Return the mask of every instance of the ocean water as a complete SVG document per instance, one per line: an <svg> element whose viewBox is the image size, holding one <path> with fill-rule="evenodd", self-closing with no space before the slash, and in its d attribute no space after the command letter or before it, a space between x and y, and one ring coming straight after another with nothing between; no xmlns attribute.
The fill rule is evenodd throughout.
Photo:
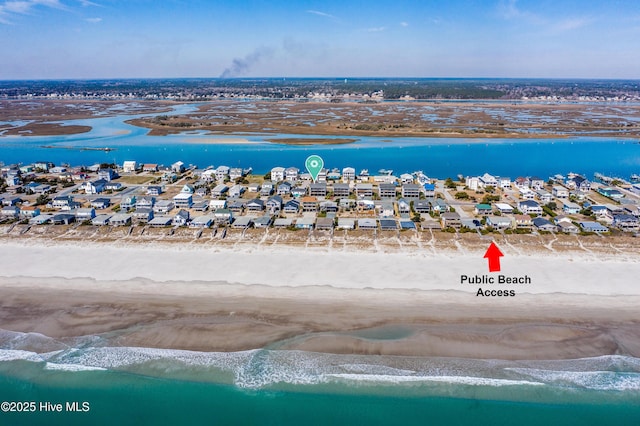
<svg viewBox="0 0 640 426"><path fill-rule="evenodd" d="M87 412L45 412L0 412L0 425L172 425L181 424L294 425L361 424L365 425L414 424L498 425L503 424L535 425L544 424L581 425L640 425L640 358L615 356L559 361L514 361L386 356L337 355L295 351L260 350L226 353L215 353L103 346L99 338L85 338L68 345L40 335L3 332L0 354L0 401L41 402L86 404Z"/></svg>
<svg viewBox="0 0 640 426"><path fill-rule="evenodd" d="M264 173L278 165L286 167L295 166L303 170L306 157L312 153L322 155L328 168L352 166L357 169L368 168L372 174L382 168L401 173L423 170L427 175L442 178L459 174L482 174L486 172L501 176L537 175L544 178L559 173L563 174L571 171L591 176L596 172L626 178L635 173L640 173L640 143L634 140L609 138L579 137L556 139L483 139L461 138L420 138L416 137L394 138L361 137L353 144L330 145L294 146L270 143L265 139L290 137L303 138L325 137L316 135L249 134L229 135L207 135L202 132L186 132L178 135L148 136L146 129L134 127L123 122L135 116L116 116L64 122L92 126L92 132L77 135L29 137L0 136L0 160L6 164L51 161L57 164L88 165L103 162L113 162L119 164L126 160L169 165L178 160L201 167L224 165L232 167L252 167L256 173ZM174 115L191 111L196 105L184 105L175 108ZM110 151L81 150L81 148L105 148L115 149ZM250 144L232 143L239 138L246 139ZM227 141L223 144L206 143L212 139Z"/></svg>

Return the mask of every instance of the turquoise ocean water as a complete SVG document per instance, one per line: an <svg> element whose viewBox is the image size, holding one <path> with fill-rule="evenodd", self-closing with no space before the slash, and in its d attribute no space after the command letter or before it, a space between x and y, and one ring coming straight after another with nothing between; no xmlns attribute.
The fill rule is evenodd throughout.
<svg viewBox="0 0 640 426"><path fill-rule="evenodd" d="M323 354L297 351L258 350L228 353L215 353L101 346L99 338L87 338L63 349L41 352L59 344L41 335L3 332L0 354L0 401L36 402L37 412L0 412L0 425L101 425L256 424L281 425L376 424L537 425L640 425L640 358L615 356L559 361L515 361ZM63 412L42 412L39 407L44 402L64 404ZM64 411L68 402L86 403L87 412ZM15 349L28 346L36 350Z"/></svg>

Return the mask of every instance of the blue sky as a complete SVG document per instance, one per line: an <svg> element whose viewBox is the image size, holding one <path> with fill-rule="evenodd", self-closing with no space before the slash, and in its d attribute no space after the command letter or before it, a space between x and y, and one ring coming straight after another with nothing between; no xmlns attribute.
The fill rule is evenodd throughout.
<svg viewBox="0 0 640 426"><path fill-rule="evenodd" d="M542 0L473 0L316 1L80 0L0 0L0 79L172 77L313 77L538 77L561 78L640 78L640 1Z"/></svg>

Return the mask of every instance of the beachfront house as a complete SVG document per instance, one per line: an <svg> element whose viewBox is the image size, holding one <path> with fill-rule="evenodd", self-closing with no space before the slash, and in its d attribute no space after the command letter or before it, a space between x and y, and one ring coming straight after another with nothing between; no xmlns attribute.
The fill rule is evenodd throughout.
<svg viewBox="0 0 640 426"><path fill-rule="evenodd" d="M116 214L112 216L109 220L109 224L113 226L121 226L130 225L132 222L132 216L131 214L119 213L121 214Z"/></svg>
<svg viewBox="0 0 640 426"><path fill-rule="evenodd" d="M186 226L190 218L190 214L187 210L181 209L174 215L172 220L171 223L175 226Z"/></svg>
<svg viewBox="0 0 640 426"><path fill-rule="evenodd" d="M145 172L157 172L158 170L158 164L152 163L142 164L142 171Z"/></svg>
<svg viewBox="0 0 640 426"><path fill-rule="evenodd" d="M526 214L517 214L519 215L514 215L515 224L516 228L521 229L530 229L533 225L532 219L530 215Z"/></svg>
<svg viewBox="0 0 640 426"><path fill-rule="evenodd" d="M131 216L133 220L138 222L141 223L146 223L153 219L154 215L153 210L150 208L136 208L136 209L132 214Z"/></svg>
<svg viewBox="0 0 640 426"><path fill-rule="evenodd" d="M554 218L553 217L553 221L558 228L559 233L560 232L572 234L577 234L579 231L579 229L572 221L568 216L561 215Z"/></svg>
<svg viewBox="0 0 640 426"><path fill-rule="evenodd" d="M187 225L191 228L206 228L210 227L213 223L214 219L212 216L208 215L204 215L193 218L193 220Z"/></svg>
<svg viewBox="0 0 640 426"><path fill-rule="evenodd" d="M109 220L114 215L110 214L102 214L96 216L91 220L91 224L95 226L105 226L109 224Z"/></svg>
<svg viewBox="0 0 640 426"><path fill-rule="evenodd" d="M214 217L216 223L221 224L228 224L232 222L234 217L233 212L229 209L223 208L219 208L221 209L216 209L213 213L213 219Z"/></svg>
<svg viewBox="0 0 640 426"><path fill-rule="evenodd" d="M231 226L234 228L243 229L249 228L254 225L253 224L253 219L252 217L244 216L240 216L234 220Z"/></svg>
<svg viewBox="0 0 640 426"><path fill-rule="evenodd" d="M355 219L351 218L338 218L337 228L343 230L351 230L355 229Z"/></svg>
<svg viewBox="0 0 640 426"><path fill-rule="evenodd" d="M253 223L255 228L267 228L271 225L273 218L271 215L267 214L253 219Z"/></svg>
<svg viewBox="0 0 640 426"><path fill-rule="evenodd" d="M551 232L556 232L557 230L557 226L552 223L548 220L544 218L540 217L535 217L532 221L535 228L540 231Z"/></svg>
<svg viewBox="0 0 640 426"><path fill-rule="evenodd" d="M640 224L639 219L635 216L628 214L617 214L613 216L612 226L616 227L623 231L630 232L634 232L639 230Z"/></svg>
<svg viewBox="0 0 640 426"><path fill-rule="evenodd" d="M75 215L74 214L66 213L59 213L54 215L49 221L55 225L68 225L76 221Z"/></svg>
<svg viewBox="0 0 640 426"><path fill-rule="evenodd" d="M582 221L578 223L584 232L603 233L609 232L609 229L605 226L597 222L591 221Z"/></svg>
<svg viewBox="0 0 640 426"><path fill-rule="evenodd" d="M503 216L493 216L491 215L486 217L486 225L500 230L509 229L513 227L514 223L512 218Z"/></svg>
<svg viewBox="0 0 640 426"><path fill-rule="evenodd" d="M170 226L172 222L172 218L169 216L156 216L148 222L148 225L152 227L165 227Z"/></svg>
<svg viewBox="0 0 640 426"><path fill-rule="evenodd" d="M319 208L321 212L332 213L337 213L339 209L338 205L335 201L331 201L327 200L319 203Z"/></svg>
<svg viewBox="0 0 640 426"><path fill-rule="evenodd" d="M75 209L71 212L76 215L75 216L77 221L80 222L91 220L96 217L95 209L93 208L77 208L79 209Z"/></svg>
<svg viewBox="0 0 640 426"><path fill-rule="evenodd" d="M20 209L19 207L14 205L15 206L6 206L1 209L0 214L3 219L12 218L18 218L20 214Z"/></svg>
<svg viewBox="0 0 640 426"><path fill-rule="evenodd" d="M376 219L372 218L362 218L357 220L358 228L358 229L365 230L377 230L378 228L378 223Z"/></svg>
<svg viewBox="0 0 640 426"><path fill-rule="evenodd" d="M24 206L24 205L20 207L19 212L20 217L25 218L32 218L39 215L41 212L40 208L37 206Z"/></svg>

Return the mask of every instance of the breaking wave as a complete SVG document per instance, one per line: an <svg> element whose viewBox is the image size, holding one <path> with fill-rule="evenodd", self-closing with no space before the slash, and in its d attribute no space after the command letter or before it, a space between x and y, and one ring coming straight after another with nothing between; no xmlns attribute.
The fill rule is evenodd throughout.
<svg viewBox="0 0 640 426"><path fill-rule="evenodd" d="M293 386L322 385L358 388L364 386L404 384L432 389L445 386L447 394L455 393L452 389L494 388L517 387L534 391L542 387L557 391L603 391L624 394L629 397L640 397L640 359L626 356L612 356L554 361L518 361L447 358L429 358L394 356L346 355L265 349L234 352L203 352L147 348L95 346L99 341L92 337L76 341L74 346L40 335L2 332L0 336L0 362L26 361L43 365L42 369L69 372L112 370L151 376L182 378L231 384L243 389L274 389ZM30 350L35 348L47 351Z"/></svg>

